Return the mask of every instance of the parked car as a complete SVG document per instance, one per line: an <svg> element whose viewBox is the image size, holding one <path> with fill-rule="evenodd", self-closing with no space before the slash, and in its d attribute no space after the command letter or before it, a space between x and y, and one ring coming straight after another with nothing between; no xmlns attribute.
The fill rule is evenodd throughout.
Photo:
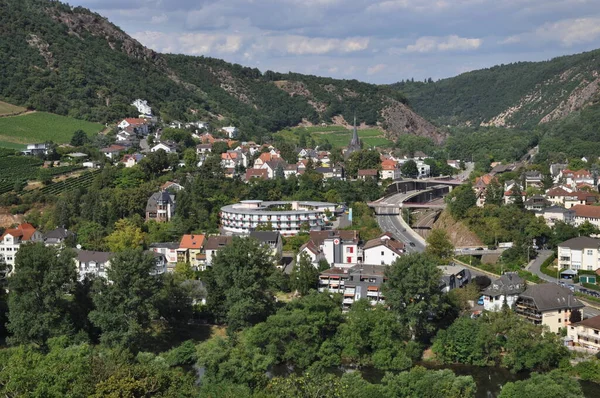
<svg viewBox="0 0 600 398"><path fill-rule="evenodd" d="M478 299L477 304L480 305L484 305L484 296L482 296Z"/></svg>
<svg viewBox="0 0 600 398"><path fill-rule="evenodd" d="M409 244L411 247L415 247L415 243L413 242L409 242Z"/></svg>
<svg viewBox="0 0 600 398"><path fill-rule="evenodd" d="M483 247L479 247L475 249L479 251L481 250L485 250L484 249Z"/></svg>

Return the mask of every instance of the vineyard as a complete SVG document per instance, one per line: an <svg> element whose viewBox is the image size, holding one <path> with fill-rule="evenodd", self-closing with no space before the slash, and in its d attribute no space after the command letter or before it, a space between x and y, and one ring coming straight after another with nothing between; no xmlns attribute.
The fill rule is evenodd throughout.
<svg viewBox="0 0 600 398"><path fill-rule="evenodd" d="M8 192L14 189L16 182L23 182L37 178L40 168L43 162L37 158L33 157L15 156L0 157L0 194Z"/></svg>
<svg viewBox="0 0 600 398"><path fill-rule="evenodd" d="M25 184L28 181L38 179L43 162L36 157L14 156L0 156L0 194L12 191L17 183ZM46 169L51 177L64 174L78 170L82 168L81 166L64 166L60 167L55 167Z"/></svg>
<svg viewBox="0 0 600 398"><path fill-rule="evenodd" d="M92 183L95 177L100 170L91 170L93 171L86 172L78 177L70 178L63 181L57 182L50 185L44 187L40 189L40 192L46 194L57 195L79 188L88 188Z"/></svg>

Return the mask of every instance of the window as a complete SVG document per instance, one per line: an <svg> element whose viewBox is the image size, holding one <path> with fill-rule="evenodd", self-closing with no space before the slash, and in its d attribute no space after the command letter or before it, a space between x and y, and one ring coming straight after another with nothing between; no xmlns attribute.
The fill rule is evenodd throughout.
<svg viewBox="0 0 600 398"><path fill-rule="evenodd" d="M594 330L594 334L597 335L599 334L599 331L598 330Z"/></svg>
<svg viewBox="0 0 600 398"><path fill-rule="evenodd" d="M558 311L559 315L562 311L560 308Z"/></svg>
<svg viewBox="0 0 600 398"><path fill-rule="evenodd" d="M346 252L352 254L353 252L353 247L347 247L346 250Z"/></svg>
<svg viewBox="0 0 600 398"><path fill-rule="evenodd" d="M347 258L347 263L351 263L351 259L352 259L349 255Z"/></svg>
<svg viewBox="0 0 600 398"><path fill-rule="evenodd" d="M589 249L587 251L587 255L593 255L593 250Z"/></svg>
<svg viewBox="0 0 600 398"><path fill-rule="evenodd" d="M559 318L558 321L558 323L561 323L561 318Z"/></svg>
<svg viewBox="0 0 600 398"><path fill-rule="evenodd" d="M384 256L384 251L381 251L381 256Z"/></svg>

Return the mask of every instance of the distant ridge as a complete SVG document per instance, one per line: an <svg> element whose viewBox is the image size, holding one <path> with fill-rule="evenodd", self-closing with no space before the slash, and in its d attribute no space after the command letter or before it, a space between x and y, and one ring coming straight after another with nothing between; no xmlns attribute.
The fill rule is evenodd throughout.
<svg viewBox="0 0 600 398"><path fill-rule="evenodd" d="M561 119L598 101L600 90L600 49L574 55L558 57L545 62L521 62L468 72L455 77L429 83L417 82L403 82L390 85L405 94L414 110L432 121L442 124L475 126L488 125L511 127L532 127L538 124Z"/></svg>

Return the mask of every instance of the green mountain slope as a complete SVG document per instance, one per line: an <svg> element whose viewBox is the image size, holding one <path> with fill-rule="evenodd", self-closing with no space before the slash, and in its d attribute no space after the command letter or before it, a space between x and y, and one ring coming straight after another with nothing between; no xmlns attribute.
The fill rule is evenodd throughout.
<svg viewBox="0 0 600 398"><path fill-rule="evenodd" d="M600 91L600 50L560 57L544 62L522 62L473 71L451 78L429 83L417 82L405 82L397 83L391 86L401 91L406 95L412 107L419 113L430 120L443 124L462 125L490 125L512 127L531 127L535 125L563 118L573 112L586 107L596 99Z"/></svg>
<svg viewBox="0 0 600 398"><path fill-rule="evenodd" d="M146 48L101 16L81 7L73 8L59 2L44 0L0 0L0 98L12 103L40 110L92 121L108 122L136 112L129 104L136 98L145 98L163 118L185 120L225 116L238 125L246 136L258 137L303 122L345 122L338 115L349 121L355 111L358 120L369 125L380 125L391 139L405 133L426 136L440 142L445 137L434 126L416 114L405 105L405 98L395 90L364 83L293 74L262 73L258 70L231 64L212 58L159 54Z"/></svg>

